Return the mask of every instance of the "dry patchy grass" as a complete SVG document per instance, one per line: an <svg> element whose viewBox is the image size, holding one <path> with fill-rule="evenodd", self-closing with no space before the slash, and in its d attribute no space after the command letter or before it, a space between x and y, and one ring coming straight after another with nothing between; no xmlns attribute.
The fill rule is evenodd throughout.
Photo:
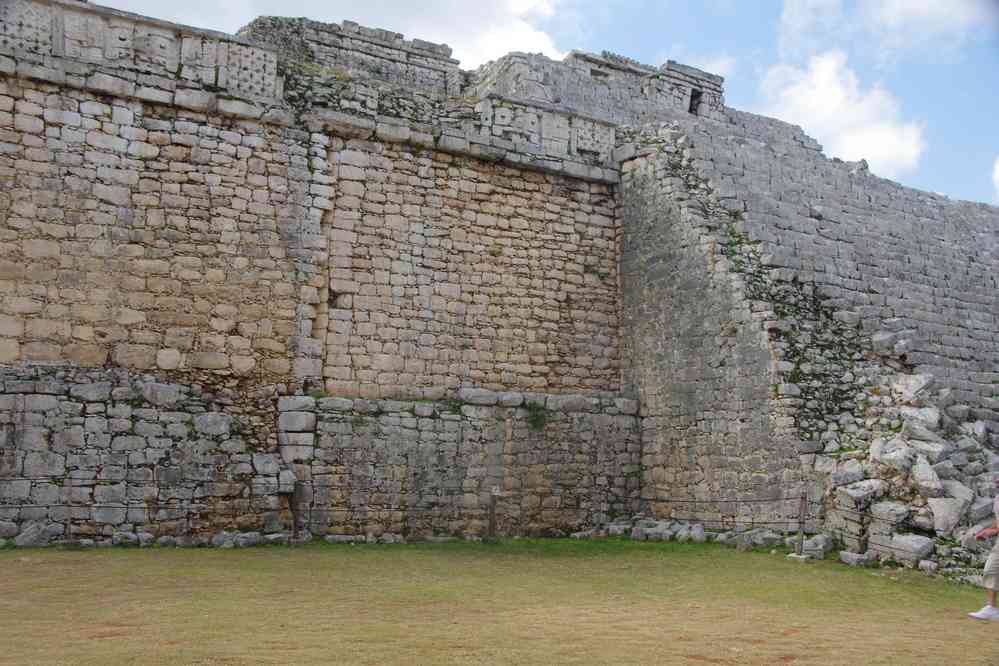
<svg viewBox="0 0 999 666"><path fill-rule="evenodd" d="M849 569L830 562L798 564L764 553L745 554L715 546L618 542L512 541L497 545L323 546L237 550L41 550L0 552L0 663L165 664L299 664L303 663L416 664L999 664L999 624L971 622L964 613L981 605L980 591L929 579L917 573Z"/></svg>

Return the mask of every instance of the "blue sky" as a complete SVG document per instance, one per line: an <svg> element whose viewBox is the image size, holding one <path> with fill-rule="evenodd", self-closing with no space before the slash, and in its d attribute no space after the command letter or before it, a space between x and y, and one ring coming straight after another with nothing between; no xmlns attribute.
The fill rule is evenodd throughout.
<svg viewBox="0 0 999 666"><path fill-rule="evenodd" d="M100 4L231 33L257 15L291 15L338 22L346 19L452 45L464 67L471 68L511 50L542 52L555 58L573 49L593 51L610 50L656 66L670 58L726 76L726 103L740 109L771 115L798 124L822 143L828 155L854 160L866 157L873 172L914 187L963 199L999 203L999 0L489 0L480 3L463 0L366 0L172 0L97 0Z"/></svg>

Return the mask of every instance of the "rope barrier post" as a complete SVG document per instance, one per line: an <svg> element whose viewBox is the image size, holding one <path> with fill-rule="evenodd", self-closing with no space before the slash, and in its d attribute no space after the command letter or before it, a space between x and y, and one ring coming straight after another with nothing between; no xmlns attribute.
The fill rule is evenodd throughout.
<svg viewBox="0 0 999 666"><path fill-rule="evenodd" d="M807 499L804 491L802 491L799 506L798 531L796 547L796 555L801 556L803 552L804 532L804 524L806 516L807 504Z"/></svg>
<svg viewBox="0 0 999 666"><path fill-rule="evenodd" d="M297 543L299 539L299 503L301 500L304 489L302 482L296 480L294 484L294 491L288 496L289 502L289 508L292 518L292 539L293 543Z"/></svg>
<svg viewBox="0 0 999 666"><path fill-rule="evenodd" d="M500 487L495 485L491 487L488 515L487 536L490 541L494 541L496 538L496 509L498 496L500 495Z"/></svg>

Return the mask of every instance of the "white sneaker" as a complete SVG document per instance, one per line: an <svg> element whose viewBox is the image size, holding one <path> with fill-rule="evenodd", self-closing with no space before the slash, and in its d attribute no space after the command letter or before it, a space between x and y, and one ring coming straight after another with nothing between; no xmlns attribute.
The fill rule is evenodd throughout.
<svg viewBox="0 0 999 666"><path fill-rule="evenodd" d="M991 605L987 605L977 612L967 614L972 618L982 620L999 621L999 610Z"/></svg>

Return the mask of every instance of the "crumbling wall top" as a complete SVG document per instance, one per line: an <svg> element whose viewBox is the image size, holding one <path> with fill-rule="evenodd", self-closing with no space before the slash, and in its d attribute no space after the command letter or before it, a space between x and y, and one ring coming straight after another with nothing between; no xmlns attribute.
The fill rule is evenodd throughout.
<svg viewBox="0 0 999 666"><path fill-rule="evenodd" d="M327 72L345 78L367 79L386 82L410 89L442 96L459 94L463 77L457 60L451 58L451 47L416 39L407 40L402 34L382 29L370 28L346 20L342 24L318 22L309 19L266 16L255 19L237 33L253 42L274 48L280 53L283 70L293 69L310 72Z"/></svg>
<svg viewBox="0 0 999 666"><path fill-rule="evenodd" d="M560 108L568 113L584 115L614 124L639 124L667 119L677 113L692 113L701 117L720 118L724 108L722 77L670 61L658 69L606 51L600 55L574 50L561 63L539 54L513 53L485 65L474 72L466 94L481 98L497 96Z"/></svg>

